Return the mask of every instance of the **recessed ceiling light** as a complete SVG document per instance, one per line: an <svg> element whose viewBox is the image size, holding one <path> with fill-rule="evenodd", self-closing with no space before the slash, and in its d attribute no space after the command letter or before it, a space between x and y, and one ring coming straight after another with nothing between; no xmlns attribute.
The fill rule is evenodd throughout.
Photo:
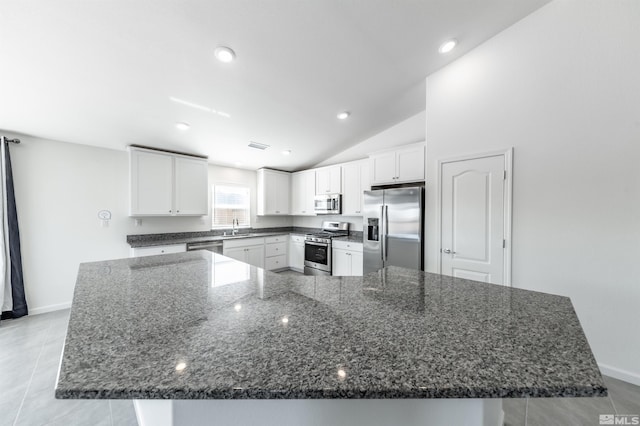
<svg viewBox="0 0 640 426"><path fill-rule="evenodd" d="M284 155L290 155L292 151L290 150L283 150L282 153Z"/></svg>
<svg viewBox="0 0 640 426"><path fill-rule="evenodd" d="M350 116L350 112L346 111L345 111L338 114L337 113L337 118L341 120L345 120L346 119Z"/></svg>
<svg viewBox="0 0 640 426"><path fill-rule="evenodd" d="M185 131L189 129L190 127L191 126L187 123L183 122L178 122L177 124L176 122L176 127L180 130Z"/></svg>
<svg viewBox="0 0 640 426"><path fill-rule="evenodd" d="M452 51L457 44L457 41L454 39L447 41L440 46L439 51L440 53L444 54L449 52Z"/></svg>
<svg viewBox="0 0 640 426"><path fill-rule="evenodd" d="M226 63L232 62L235 58L235 52L231 49L229 47L221 46L216 48L214 53L215 53L216 58L220 61Z"/></svg>

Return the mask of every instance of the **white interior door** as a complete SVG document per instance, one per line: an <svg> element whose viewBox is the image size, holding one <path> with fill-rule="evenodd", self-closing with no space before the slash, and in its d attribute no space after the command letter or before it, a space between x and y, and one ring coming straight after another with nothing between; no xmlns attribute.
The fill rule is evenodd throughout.
<svg viewBox="0 0 640 426"><path fill-rule="evenodd" d="M441 170L441 274L496 284L505 284L505 225L506 221L505 208L505 155L491 156L443 163Z"/></svg>

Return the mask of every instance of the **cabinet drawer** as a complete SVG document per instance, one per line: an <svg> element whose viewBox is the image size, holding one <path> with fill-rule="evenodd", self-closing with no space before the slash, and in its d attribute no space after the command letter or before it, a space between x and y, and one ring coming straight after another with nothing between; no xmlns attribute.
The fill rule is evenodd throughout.
<svg viewBox="0 0 640 426"><path fill-rule="evenodd" d="M284 242L279 243L265 244L265 256L268 257L283 255L286 255L287 251L286 250L286 245L287 244Z"/></svg>
<svg viewBox="0 0 640 426"><path fill-rule="evenodd" d="M298 243L304 243L305 239L305 237L301 235L290 235L291 241Z"/></svg>
<svg viewBox="0 0 640 426"><path fill-rule="evenodd" d="M245 247L257 245L263 245L265 238L237 238L233 239L223 240L223 248Z"/></svg>
<svg viewBox="0 0 640 426"><path fill-rule="evenodd" d="M265 237L265 243L268 244L273 243L286 242L287 240L287 235L277 235L279 236L275 236Z"/></svg>
<svg viewBox="0 0 640 426"><path fill-rule="evenodd" d="M288 268L286 255L280 255L276 256L270 257L265 258L265 269L269 270L273 270L277 269L286 268Z"/></svg>
<svg viewBox="0 0 640 426"><path fill-rule="evenodd" d="M361 243L345 241L334 239L332 242L334 248L339 249L352 251L361 252L363 251L363 244Z"/></svg>
<svg viewBox="0 0 640 426"><path fill-rule="evenodd" d="M136 257L165 254L174 253L186 252L186 244L175 244L173 245L166 245L145 247L135 248L132 249L132 256Z"/></svg>

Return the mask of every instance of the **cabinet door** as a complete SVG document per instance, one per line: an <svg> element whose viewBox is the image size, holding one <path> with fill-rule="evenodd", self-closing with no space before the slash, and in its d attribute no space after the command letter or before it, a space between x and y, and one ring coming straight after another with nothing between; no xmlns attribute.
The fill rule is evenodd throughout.
<svg viewBox="0 0 640 426"><path fill-rule="evenodd" d="M170 155L135 150L130 153L131 192L130 215L173 215L173 159Z"/></svg>
<svg viewBox="0 0 640 426"><path fill-rule="evenodd" d="M304 203L305 199L303 189L304 191L304 181L305 179L304 172L300 172L291 174L291 213L294 215L302 215L304 211Z"/></svg>
<svg viewBox="0 0 640 426"><path fill-rule="evenodd" d="M322 195L330 193L331 188L330 185L330 175L328 169L320 169L315 172L316 182L316 195Z"/></svg>
<svg viewBox="0 0 640 426"><path fill-rule="evenodd" d="M373 155L370 158L370 164L371 184L395 183L396 171L396 156L394 151Z"/></svg>
<svg viewBox="0 0 640 426"><path fill-rule="evenodd" d="M337 194L341 193L341 181L342 175L341 177L341 172L342 166L335 166L328 169L329 189L331 194Z"/></svg>
<svg viewBox="0 0 640 426"><path fill-rule="evenodd" d="M362 196L361 185L361 167L360 163L350 163L342 166L342 171L343 177L342 182L343 186L342 195L342 215L361 215Z"/></svg>
<svg viewBox="0 0 640 426"><path fill-rule="evenodd" d="M247 261L246 249L243 247L235 247L231 248L224 248L223 251L223 255L239 261L244 262L246 263Z"/></svg>
<svg viewBox="0 0 640 426"><path fill-rule="evenodd" d="M332 275L335 276L351 276L351 256L349 251L337 249L333 249L332 254L333 254Z"/></svg>
<svg viewBox="0 0 640 426"><path fill-rule="evenodd" d="M302 196L303 200L303 206L302 215L315 215L315 203L316 181L316 175L315 171L304 171L303 188L302 187L303 194Z"/></svg>
<svg viewBox="0 0 640 426"><path fill-rule="evenodd" d="M300 272L302 272L304 268L304 237L295 235L291 235L289 239L288 256L288 266Z"/></svg>
<svg viewBox="0 0 640 426"><path fill-rule="evenodd" d="M314 197L316 193L316 184L315 171L311 170L294 173L291 176L291 214L296 215L315 215L314 208Z"/></svg>
<svg viewBox="0 0 640 426"><path fill-rule="evenodd" d="M396 182L407 182L425 180L425 151L424 144L403 149L397 151L397 167Z"/></svg>
<svg viewBox="0 0 640 426"><path fill-rule="evenodd" d="M208 166L205 160L175 157L175 198L176 202L175 207L177 215L204 215L208 214Z"/></svg>
<svg viewBox="0 0 640 426"><path fill-rule="evenodd" d="M286 172L282 172L265 169L260 169L257 173L257 180L258 184L257 193L257 199L258 203L257 210L257 215L279 215L290 214L290 174Z"/></svg>
<svg viewBox="0 0 640 426"><path fill-rule="evenodd" d="M337 194L341 192L341 166L333 166L316 170L316 195L333 194Z"/></svg>
<svg viewBox="0 0 640 426"><path fill-rule="evenodd" d="M246 263L257 267L264 268L265 252L264 245L260 246L252 246L246 248L247 257Z"/></svg>
<svg viewBox="0 0 640 426"><path fill-rule="evenodd" d="M362 276L363 274L363 253L361 252L356 252L354 251L349 253L351 253L351 275L356 276Z"/></svg>
<svg viewBox="0 0 640 426"><path fill-rule="evenodd" d="M273 180L275 188L275 195L276 199L273 214L290 214L290 175L287 173L277 173L273 175Z"/></svg>
<svg viewBox="0 0 640 426"><path fill-rule="evenodd" d="M264 185L262 189L264 194L264 214L269 215L274 215L277 209L276 207L278 199L277 192L277 188L275 174L266 170L264 173Z"/></svg>
<svg viewBox="0 0 640 426"><path fill-rule="evenodd" d="M361 188L360 198L362 204L363 198L363 192L371 190L371 184L370 165L368 160L362 160L360 163L361 167L360 171L361 175L360 184L361 184Z"/></svg>

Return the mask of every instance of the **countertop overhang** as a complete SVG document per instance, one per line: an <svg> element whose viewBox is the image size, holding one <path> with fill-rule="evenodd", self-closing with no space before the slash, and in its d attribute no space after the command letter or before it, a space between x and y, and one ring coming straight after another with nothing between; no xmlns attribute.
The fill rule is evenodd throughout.
<svg viewBox="0 0 640 426"><path fill-rule="evenodd" d="M61 399L249 399L378 398L476 398L606 396L608 392L569 298L394 267L360 277L281 276L208 251L193 252L86 263L80 265L55 395Z"/></svg>

